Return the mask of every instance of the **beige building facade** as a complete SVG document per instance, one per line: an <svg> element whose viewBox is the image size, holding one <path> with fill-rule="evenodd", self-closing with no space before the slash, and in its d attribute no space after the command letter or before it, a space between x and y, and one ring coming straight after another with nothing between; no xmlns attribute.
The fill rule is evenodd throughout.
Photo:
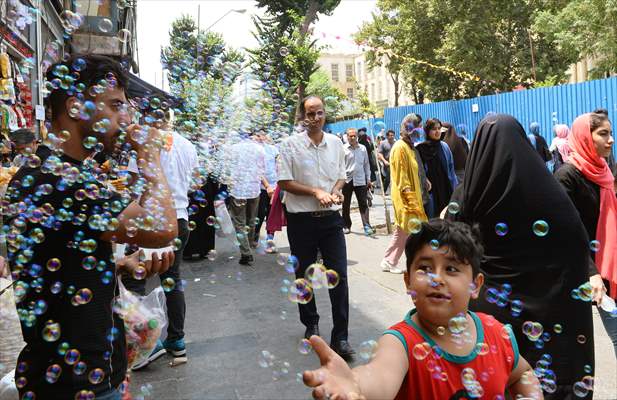
<svg viewBox="0 0 617 400"><path fill-rule="evenodd" d="M325 53L320 56L318 62L320 69L328 75L333 85L349 98L353 100L357 98L359 90L367 92L369 100L377 106L378 110L382 110L388 107L393 107L395 102L394 84L386 68L383 66L371 69L366 61L364 54L329 54ZM403 91L399 97L399 105L413 104L413 100Z"/></svg>

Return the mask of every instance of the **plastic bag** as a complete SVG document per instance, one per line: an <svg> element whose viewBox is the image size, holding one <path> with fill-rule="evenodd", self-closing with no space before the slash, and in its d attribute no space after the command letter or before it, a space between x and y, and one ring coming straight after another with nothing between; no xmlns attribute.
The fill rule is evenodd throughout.
<svg viewBox="0 0 617 400"><path fill-rule="evenodd" d="M163 289L159 286L146 296L139 296L132 292L126 289L120 278L118 280L119 294L114 300L113 309L124 321L127 348L128 366L129 368L146 360L156 346L157 340L163 340L166 335L167 318L166 307L166 301Z"/></svg>
<svg viewBox="0 0 617 400"><path fill-rule="evenodd" d="M215 212L220 228L216 230L216 234L220 237L233 235L235 234L235 230L230 216L224 201L216 201L215 204Z"/></svg>

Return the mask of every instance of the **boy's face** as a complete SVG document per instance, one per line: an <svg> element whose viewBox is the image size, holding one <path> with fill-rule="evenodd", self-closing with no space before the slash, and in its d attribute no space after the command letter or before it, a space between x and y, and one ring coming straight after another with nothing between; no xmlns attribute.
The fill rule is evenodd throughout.
<svg viewBox="0 0 617 400"><path fill-rule="evenodd" d="M467 312L470 298L477 298L484 281L483 275L479 273L474 280L471 265L457 260L447 245L438 247L437 243L425 244L416 254L409 269L404 276L407 288L412 295L419 316L425 321L437 326L448 326L448 321L458 314Z"/></svg>

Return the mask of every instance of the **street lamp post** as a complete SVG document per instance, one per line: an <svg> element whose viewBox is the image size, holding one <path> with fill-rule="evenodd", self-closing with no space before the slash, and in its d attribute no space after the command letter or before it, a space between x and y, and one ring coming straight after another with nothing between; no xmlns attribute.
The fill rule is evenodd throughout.
<svg viewBox="0 0 617 400"><path fill-rule="evenodd" d="M205 29L205 32L209 31L210 29L225 17L231 13L233 12L241 14L243 14L248 10L244 9L230 9L218 19L213 23ZM198 22L197 31L199 34L200 24L200 5L198 5Z"/></svg>

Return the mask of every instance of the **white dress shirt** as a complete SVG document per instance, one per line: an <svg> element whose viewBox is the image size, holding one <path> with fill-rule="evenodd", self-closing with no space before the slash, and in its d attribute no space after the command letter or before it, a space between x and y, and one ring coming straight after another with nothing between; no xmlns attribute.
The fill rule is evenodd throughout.
<svg viewBox="0 0 617 400"><path fill-rule="evenodd" d="M236 199L253 199L259 197L261 189L261 181L265 174L265 151L263 147L251 139L245 139L240 142L235 144L231 148L231 158L232 156L231 171L230 195Z"/></svg>
<svg viewBox="0 0 617 400"><path fill-rule="evenodd" d="M365 145L358 144L354 147L349 143L344 145L345 150L346 172L346 183L353 182L353 186L366 186L370 180L370 165L367 151Z"/></svg>
<svg viewBox="0 0 617 400"><path fill-rule="evenodd" d="M173 196L174 206L176 210L177 219L183 219L188 221L189 218L187 209L189 205L188 194L192 178L192 173L198 166L197 152L194 145L188 140L176 132L173 132L173 142L170 151L161 150L161 166L166 177Z"/></svg>
<svg viewBox="0 0 617 400"><path fill-rule="evenodd" d="M315 146L305 132L288 137L281 145L279 149L279 181L292 180L304 185L322 189L330 194L338 180L346 180L345 163L345 154L343 145L338 137L324 132L322 142ZM320 211L324 209L316 198L312 196L296 195L285 191L284 201L288 212L294 213ZM340 209L340 205L333 205L328 209L335 210Z"/></svg>

